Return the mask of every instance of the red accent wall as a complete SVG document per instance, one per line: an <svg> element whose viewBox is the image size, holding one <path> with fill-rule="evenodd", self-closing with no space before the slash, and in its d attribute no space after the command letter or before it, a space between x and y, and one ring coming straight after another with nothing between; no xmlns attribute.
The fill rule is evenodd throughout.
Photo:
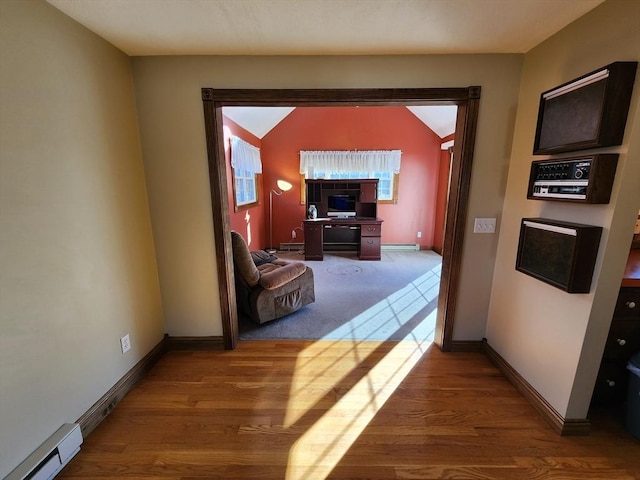
<svg viewBox="0 0 640 480"><path fill-rule="evenodd" d="M273 199L273 233L275 245L291 241L291 231L302 224L305 214L300 195L299 150L402 150L398 204L379 204L378 215L383 220L382 243L419 243L422 249L431 249L434 245L435 218L441 151L441 138L404 107L311 107L297 108L263 138L261 144L261 153L263 161L263 183L265 193L274 188L278 179L283 179L293 184L293 189ZM268 211L265 215L265 231L268 235ZM303 241L302 233L298 228L296 241ZM422 232L422 238L417 239L417 232Z"/></svg>
<svg viewBox="0 0 640 480"><path fill-rule="evenodd" d="M235 230L242 234L252 250L257 250L265 247L267 242L268 230L263 229L266 215L265 210L268 206L265 207L264 194L260 195L263 191L262 186L262 175L258 175L259 201L259 205L255 207L237 212L234 212L234 200L233 181L230 154L230 136L236 136L261 149L261 140L225 116L223 117L226 170L227 170L227 177L228 199L231 229ZM263 158L263 171L265 167Z"/></svg>

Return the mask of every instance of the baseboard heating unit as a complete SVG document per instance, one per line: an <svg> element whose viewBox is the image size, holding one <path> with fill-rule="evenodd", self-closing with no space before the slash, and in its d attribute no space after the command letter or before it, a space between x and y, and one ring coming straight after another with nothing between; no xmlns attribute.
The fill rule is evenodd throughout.
<svg viewBox="0 0 640 480"><path fill-rule="evenodd" d="M80 450L83 439L79 424L65 424L30 455L4 479L7 480L46 480L54 478Z"/></svg>
<svg viewBox="0 0 640 480"><path fill-rule="evenodd" d="M420 244L381 244L381 250L386 251L416 251L420 250Z"/></svg>

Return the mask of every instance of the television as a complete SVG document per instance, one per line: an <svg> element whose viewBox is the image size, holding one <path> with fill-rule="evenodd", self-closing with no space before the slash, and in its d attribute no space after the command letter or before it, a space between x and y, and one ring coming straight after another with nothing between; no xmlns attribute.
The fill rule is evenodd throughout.
<svg viewBox="0 0 640 480"><path fill-rule="evenodd" d="M334 194L332 195L328 195L327 200L327 216L332 217L356 217L356 199L355 195L345 194Z"/></svg>

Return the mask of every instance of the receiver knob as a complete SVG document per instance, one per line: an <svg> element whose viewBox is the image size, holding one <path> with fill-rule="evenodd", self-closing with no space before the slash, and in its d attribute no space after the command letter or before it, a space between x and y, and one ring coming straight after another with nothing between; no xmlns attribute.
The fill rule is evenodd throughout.
<svg viewBox="0 0 640 480"><path fill-rule="evenodd" d="M626 306L631 309L635 308L636 307L636 303L632 301L630 301L626 303Z"/></svg>
<svg viewBox="0 0 640 480"><path fill-rule="evenodd" d="M580 169L577 169L575 172L575 178L582 178L584 171Z"/></svg>
<svg viewBox="0 0 640 480"><path fill-rule="evenodd" d="M620 346L624 346L626 344L626 340L624 339L617 339L616 341Z"/></svg>
<svg viewBox="0 0 640 480"><path fill-rule="evenodd" d="M614 387L616 383L614 382L616 381L610 380L606 380L607 385L610 387Z"/></svg>

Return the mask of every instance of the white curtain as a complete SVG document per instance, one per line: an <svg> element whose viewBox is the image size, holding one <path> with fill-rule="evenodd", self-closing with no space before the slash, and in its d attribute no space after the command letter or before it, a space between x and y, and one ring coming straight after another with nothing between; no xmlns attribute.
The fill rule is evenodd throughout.
<svg viewBox="0 0 640 480"><path fill-rule="evenodd" d="M306 175L311 169L319 171L329 171L342 173L352 171L364 171L371 172L388 171L398 174L400 170L401 150L379 151L300 151L300 173Z"/></svg>
<svg viewBox="0 0 640 480"><path fill-rule="evenodd" d="M260 155L260 149L243 140L236 136L231 136L231 164L234 169L240 169L248 171L250 173L258 174L262 173L262 165Z"/></svg>

